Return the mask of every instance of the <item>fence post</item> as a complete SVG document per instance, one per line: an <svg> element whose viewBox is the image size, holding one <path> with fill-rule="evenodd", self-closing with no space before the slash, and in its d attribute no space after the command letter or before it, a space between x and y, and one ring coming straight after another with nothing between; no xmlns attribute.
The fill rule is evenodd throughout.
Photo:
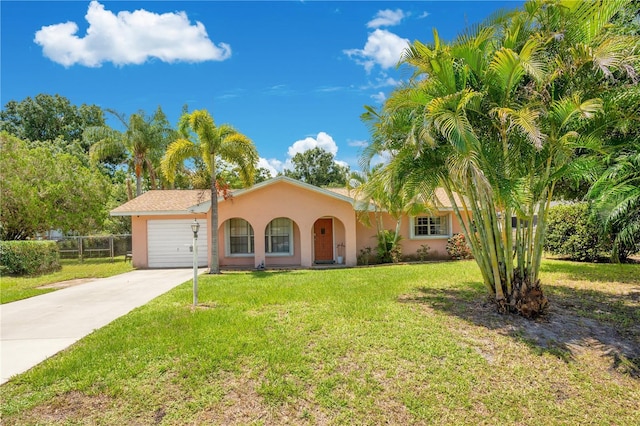
<svg viewBox="0 0 640 426"><path fill-rule="evenodd" d="M111 261L112 262L114 262L114 237L112 233L109 238L110 249Z"/></svg>
<svg viewBox="0 0 640 426"><path fill-rule="evenodd" d="M84 259L83 253L83 249L82 236L78 236L78 243L80 260L82 263Z"/></svg>

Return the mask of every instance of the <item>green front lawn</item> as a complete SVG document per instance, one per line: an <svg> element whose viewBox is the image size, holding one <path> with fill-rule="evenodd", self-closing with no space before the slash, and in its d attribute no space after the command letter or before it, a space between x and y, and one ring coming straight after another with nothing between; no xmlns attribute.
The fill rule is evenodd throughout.
<svg viewBox="0 0 640 426"><path fill-rule="evenodd" d="M497 314L485 300L479 272L471 260L446 263L312 271L226 273L220 276L200 276L200 306L193 311L190 281L97 331L64 352L0 387L3 424L447 424L513 424L534 425L605 424L640 425L639 331L640 315L640 265L595 265L545 261L542 275L553 307L548 318L537 322Z"/></svg>
<svg viewBox="0 0 640 426"><path fill-rule="evenodd" d="M90 278L104 278L133 270L130 262L124 262L124 257L120 256L111 261L111 259L100 258L86 259L82 262L76 259L61 259L62 269L56 272L37 276L24 277L4 276L0 277L0 303L7 303L54 291L58 288L39 288L47 285L70 280Z"/></svg>

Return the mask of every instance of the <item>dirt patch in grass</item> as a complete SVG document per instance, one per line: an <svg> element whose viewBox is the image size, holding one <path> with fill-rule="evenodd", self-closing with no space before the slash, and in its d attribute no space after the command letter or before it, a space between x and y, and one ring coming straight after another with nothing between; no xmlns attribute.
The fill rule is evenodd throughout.
<svg viewBox="0 0 640 426"><path fill-rule="evenodd" d="M548 314L536 320L529 320L513 314L501 314L496 311L495 304L481 297L469 298L468 289L446 289L420 288L416 294L401 296L400 301L423 304L423 309L441 311L454 315L474 324L523 341L534 350L550 353L569 362L573 360L588 358L606 360L609 369L640 379L640 299L638 295L640 285L625 285L624 291L604 292L600 289L588 289L583 282L562 285L547 286L545 290L549 295L550 307ZM494 356L491 350L491 342L478 346L478 351L490 364Z"/></svg>
<svg viewBox="0 0 640 426"><path fill-rule="evenodd" d="M246 373L240 376L235 375L230 373L224 381L226 392L220 403L209 407L201 412L196 419L196 424L326 424L330 423L324 412L308 398L302 398L291 401L273 405L268 404L259 391L262 379L255 379Z"/></svg>
<svg viewBox="0 0 640 426"><path fill-rule="evenodd" d="M53 398L49 403L38 406L24 413L26 417L13 419L11 424L18 424L31 423L33 419L37 419L38 424L48 424L75 423L82 424L97 413L107 410L113 403L112 399L107 396L102 394L94 395L87 395L79 391L71 391Z"/></svg>

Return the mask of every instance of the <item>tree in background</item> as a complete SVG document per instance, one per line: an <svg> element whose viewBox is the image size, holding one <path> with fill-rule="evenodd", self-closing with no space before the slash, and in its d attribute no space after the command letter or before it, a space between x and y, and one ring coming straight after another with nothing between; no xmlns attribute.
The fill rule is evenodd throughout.
<svg viewBox="0 0 640 426"><path fill-rule="evenodd" d="M613 84L626 90L633 85L635 48L639 45L637 37L615 34L609 24L628 2L624 0L605 0L586 2L559 2L552 0L527 1L522 9L495 15L489 22L470 29L451 44L440 40L436 31L431 46L415 41L405 52L403 62L413 67L415 76L410 83L392 93L384 106L381 123L387 135L401 134L408 116L411 125L400 140L389 136L378 149L395 154L383 171L389 181L397 180L404 191L432 198L438 186L445 190L482 274L487 290L501 311L517 312L526 317L534 317L545 312L548 303L542 291L539 274L548 211L557 180L589 170L594 160L580 155L583 150L598 150L604 128L594 129L588 122L611 112L602 98Z"/></svg>
<svg viewBox="0 0 640 426"><path fill-rule="evenodd" d="M225 182L228 185L230 189L237 189L244 188L245 184L241 177L239 167L231 164L223 164L222 168L219 172L218 177L219 181ZM255 168L255 173L253 181L254 184L262 182L272 178L271 173L268 169L263 167Z"/></svg>
<svg viewBox="0 0 640 426"><path fill-rule="evenodd" d="M145 171L150 181L150 187L154 189L158 188L157 170L162 156L170 142L175 139L175 135L162 109L160 106L150 118L146 116L143 111L133 114L126 120L125 116L110 110L108 111L117 117L126 128L124 132L117 131L107 126L96 126L85 129L83 137L90 145L90 157L93 162L120 163L127 164L136 176L136 196L142 195L142 183Z"/></svg>
<svg viewBox="0 0 640 426"><path fill-rule="evenodd" d="M327 186L335 186L337 187L346 185L346 178L348 174L348 167L345 167L335 162L334 155L318 147L296 154L292 159L294 170L285 170L285 175L303 182L320 187Z"/></svg>
<svg viewBox="0 0 640 426"><path fill-rule="evenodd" d="M180 138L169 145L161 164L162 170L169 182L174 182L176 175L176 171L183 166L185 161L190 159L199 158L203 161L210 173L211 204L212 212L209 226L211 238L210 274L219 274L218 239L218 188L217 184L219 161L237 165L242 181L248 186L252 185L255 175L255 168L258 161L258 153L252 141L246 136L227 124L216 126L212 117L206 110L197 110L190 113L186 113L181 117L179 125Z"/></svg>
<svg viewBox="0 0 640 426"><path fill-rule="evenodd" d="M58 95L38 94L34 98L28 97L21 101L10 100L0 112L0 131L6 131L22 140L31 142L40 141L52 141L59 139L67 143L82 142L82 134L85 128L96 126L105 126L104 111L96 105L87 105L83 104L79 107L75 106L65 97ZM82 145L83 151L88 152L89 144Z"/></svg>
<svg viewBox="0 0 640 426"><path fill-rule="evenodd" d="M3 131L0 135L0 179L2 183L0 202L0 237L4 240L20 240L34 237L38 234L43 234L53 229L83 234L101 230L108 213L106 207L110 186L108 181L98 170L85 167L78 158L66 153L55 153L44 147L28 149L27 143Z"/></svg>

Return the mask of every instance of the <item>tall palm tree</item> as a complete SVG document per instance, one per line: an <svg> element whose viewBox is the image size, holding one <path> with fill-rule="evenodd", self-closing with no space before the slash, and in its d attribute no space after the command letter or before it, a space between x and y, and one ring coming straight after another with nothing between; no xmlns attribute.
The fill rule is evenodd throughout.
<svg viewBox="0 0 640 426"><path fill-rule="evenodd" d="M540 287L539 274L547 213L557 179L581 169L581 162L576 159L577 151L597 148L597 132L587 130L586 124L598 114L606 113L599 97L606 88L610 74L622 79L637 40L606 33L606 25L626 1L609 0L563 3L553 0L532 0L525 4L524 9L496 15L488 23L471 29L452 43L443 42L434 30L434 41L430 46L416 41L405 52L402 61L414 68L414 80L391 94L384 107L379 126L386 135L406 134L403 139L388 137L377 149L396 152L385 171L389 179L401 180L403 190L431 197L439 185L446 191L481 271L487 289L501 311L514 311L533 318L546 310L547 302ZM408 128L403 117L410 117Z"/></svg>
<svg viewBox="0 0 640 426"><path fill-rule="evenodd" d="M162 109L159 107L151 117L146 117L143 111L131 115L128 120L124 115L112 110L106 110L112 114L122 123L126 130L121 132L106 126L88 127L83 134L83 138L91 144L90 151L90 159L95 162L110 160L121 161L133 169L136 179L136 197L142 194L142 183L144 172L148 173L152 189L158 187L156 170L159 165L159 161L166 148L173 138L174 134ZM131 190L128 198L132 198Z"/></svg>
<svg viewBox="0 0 640 426"><path fill-rule="evenodd" d="M161 164L162 170L169 182L174 182L176 171L186 160L200 157L204 162L211 174L211 203L212 209L210 225L211 241L210 274L219 274L218 237L218 206L217 173L218 163L222 160L231 164L237 165L241 180L248 186L253 183L258 156L255 146L251 140L228 124L216 126L212 117L206 110L197 110L190 113L184 113L180 120L179 129L181 137L169 145Z"/></svg>
<svg viewBox="0 0 640 426"><path fill-rule="evenodd" d="M371 143L362 153L360 165L364 171L351 176L348 185L354 186L356 197L366 205L374 205L374 213L379 243L379 254L383 257L389 257L388 248L393 251L399 244L401 236L402 215L417 215L430 210L435 211L436 207L430 200L426 199L419 193L410 193L403 188L402 180L393 174L385 173L384 163L372 164L373 158L379 154L384 155L386 161L393 159L398 153L398 143L404 140L410 132L411 122L411 117L406 110L391 115L391 124L385 124L384 116L373 107L365 106L366 111L360 118L368 125L372 138ZM395 228L392 233L385 229L382 222L382 213L388 213L395 221ZM368 208L359 215L360 222L370 225Z"/></svg>

